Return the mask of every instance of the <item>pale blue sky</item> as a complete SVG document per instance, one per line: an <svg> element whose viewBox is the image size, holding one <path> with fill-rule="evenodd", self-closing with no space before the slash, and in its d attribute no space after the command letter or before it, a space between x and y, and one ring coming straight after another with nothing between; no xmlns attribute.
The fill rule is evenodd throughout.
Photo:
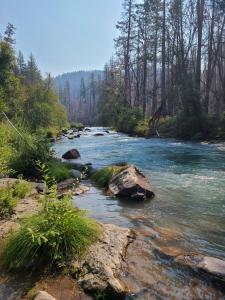
<svg viewBox="0 0 225 300"><path fill-rule="evenodd" d="M80 70L103 69L104 64L107 62L113 52L113 48L114 44L113 39L117 33L115 26L117 21L120 17L122 8L122 0L0 0L0 32L3 32L7 23L10 22L16 26L16 50L21 49L26 59L31 51L33 53L43 74L50 72L54 75L76 70Z"/></svg>

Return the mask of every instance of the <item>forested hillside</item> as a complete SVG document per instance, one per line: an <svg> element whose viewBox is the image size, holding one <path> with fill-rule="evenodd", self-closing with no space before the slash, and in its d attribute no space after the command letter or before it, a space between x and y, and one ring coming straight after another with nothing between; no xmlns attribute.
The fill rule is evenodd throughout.
<svg viewBox="0 0 225 300"><path fill-rule="evenodd" d="M27 61L25 61L21 52L17 56L14 49L15 42L14 35L15 27L9 23L0 41L0 154L0 175L7 174L21 174L25 176L33 176L35 172L37 160L45 161L49 158L50 152L50 145L46 138L55 136L65 126L67 126L67 117L63 106L59 104L57 95L54 89L52 80L50 74L44 79L41 75L32 53Z"/></svg>
<svg viewBox="0 0 225 300"><path fill-rule="evenodd" d="M85 123L91 125L95 124L96 121L97 105L99 98L99 88L101 81L103 78L103 71L97 70L91 71L80 71L68 73L65 73L54 78L55 85L59 96L60 102L66 107L68 115L70 121L75 121Z"/></svg>
<svg viewBox="0 0 225 300"><path fill-rule="evenodd" d="M99 110L100 114L99 123L105 125L112 125L125 132L146 135L155 135L174 136L182 138L207 138L224 137L225 121L224 113L225 103L225 4L224 0L192 0L188 1L178 0L145 0L141 3L134 0L124 0L123 9L121 20L116 24L119 34L115 41L115 53L105 67L105 75L102 83Z"/></svg>

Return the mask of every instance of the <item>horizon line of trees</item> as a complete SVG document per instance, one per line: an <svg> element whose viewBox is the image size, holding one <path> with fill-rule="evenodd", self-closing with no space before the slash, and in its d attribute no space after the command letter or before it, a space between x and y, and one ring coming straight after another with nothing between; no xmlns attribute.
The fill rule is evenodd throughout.
<svg viewBox="0 0 225 300"><path fill-rule="evenodd" d="M142 117L149 119L149 131L155 135L160 118L179 116L181 120L185 120L187 127L194 134L205 130L204 126L207 118L220 118L225 107L225 2L221 0L144 0L140 3L134 0L124 0L122 18L117 24L119 35L115 40L115 53L105 67L104 78L102 84L99 108L99 121L105 123L115 123L117 119L116 115L120 115L126 110L138 110Z"/></svg>

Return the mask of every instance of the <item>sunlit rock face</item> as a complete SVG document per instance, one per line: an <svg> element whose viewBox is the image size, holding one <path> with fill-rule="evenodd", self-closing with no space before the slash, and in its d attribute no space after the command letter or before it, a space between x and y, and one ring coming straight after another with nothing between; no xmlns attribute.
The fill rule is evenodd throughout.
<svg viewBox="0 0 225 300"><path fill-rule="evenodd" d="M145 175L137 168L133 165L129 166L118 174L114 176L113 177L110 182L109 187L110 192L118 197L129 197L133 199L142 200L153 197L154 195L149 181Z"/></svg>

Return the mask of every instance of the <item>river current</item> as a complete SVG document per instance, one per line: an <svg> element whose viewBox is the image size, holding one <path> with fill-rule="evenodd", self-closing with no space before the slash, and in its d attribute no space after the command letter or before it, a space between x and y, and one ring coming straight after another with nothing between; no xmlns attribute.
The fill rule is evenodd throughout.
<svg viewBox="0 0 225 300"><path fill-rule="evenodd" d="M89 193L74 199L75 205L90 212L89 215L104 223L111 223L140 230L140 232L156 229L178 233L181 237L179 242L186 251L193 251L218 258L225 259L225 144L216 144L185 142L169 139L148 139L132 137L123 134L113 133L97 137L93 135L97 132L104 132L105 128L92 128L92 132L87 132L78 139L69 140L65 137L55 143L54 149L59 157L70 148L77 148L81 155L81 162L91 162L96 169L113 163L124 162L137 165L149 178L156 196L151 200L143 202L136 202L122 201L108 195L94 186ZM201 294L203 290L200 284L195 284L196 289L193 293L193 288L186 290L182 293L179 286L186 277L181 279L176 272L168 273L168 266L164 268L160 276L148 278L146 285L142 278L138 284L138 276L134 275L128 280L140 287L139 292L128 299L214 299L215 293L208 290ZM148 269L144 271L146 280L147 272L152 272L159 267L159 262L153 260L152 256L148 252L148 240L143 238L146 243L140 247L148 254L142 256L138 255L140 261L132 261L131 264L146 267L146 262L152 261ZM161 281L165 281L169 286L164 294L160 294L164 288L155 286ZM153 294L149 291L154 285L156 290ZM215 299L221 298L217 295Z"/></svg>

